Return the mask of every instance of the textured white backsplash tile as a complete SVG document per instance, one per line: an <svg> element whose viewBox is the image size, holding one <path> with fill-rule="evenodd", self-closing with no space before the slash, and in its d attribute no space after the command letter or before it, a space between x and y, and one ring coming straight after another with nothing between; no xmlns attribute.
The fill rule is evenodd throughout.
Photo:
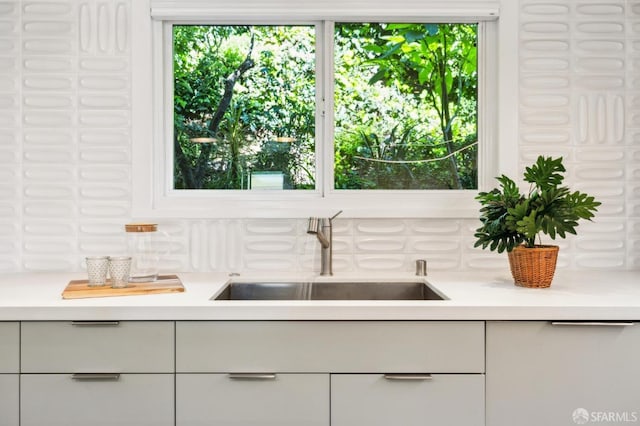
<svg viewBox="0 0 640 426"><path fill-rule="evenodd" d="M125 250L126 242L123 225L131 220L131 132L131 42L135 34L129 11L133 0L0 0L0 271L81 270L85 254L116 254ZM579 234L561 242L560 267L578 268L640 269L640 2L615 0L519 0L519 85L519 159L520 169L529 164L540 154L564 156L569 171L566 183L592 194L603 202L595 223L581 223ZM306 234L306 218L274 220L243 220L230 218L217 220L159 220L160 228L169 234L171 253L162 261L165 271L319 271L320 247L314 236ZM442 219L335 219L334 223L334 271L413 271L415 258L427 258L432 269L457 270L507 268L506 255L473 248L476 220Z"/></svg>

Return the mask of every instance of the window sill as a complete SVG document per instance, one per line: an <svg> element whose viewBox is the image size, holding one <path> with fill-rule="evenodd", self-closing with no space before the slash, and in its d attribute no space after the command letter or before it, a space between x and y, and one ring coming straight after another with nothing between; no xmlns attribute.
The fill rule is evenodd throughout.
<svg viewBox="0 0 640 426"><path fill-rule="evenodd" d="M341 209L344 217L363 218L383 217L388 218L414 217L427 218L478 218L479 205L475 199L478 191L449 191L445 193L434 191L426 192L420 196L388 192L354 195L346 191L323 197L316 193L301 194L292 198L285 199L282 194L267 196L266 190L262 197L248 200L231 197L220 197L212 198L205 194L181 195L160 197L155 200L133 200L133 217L227 218L284 218L314 216L331 216Z"/></svg>

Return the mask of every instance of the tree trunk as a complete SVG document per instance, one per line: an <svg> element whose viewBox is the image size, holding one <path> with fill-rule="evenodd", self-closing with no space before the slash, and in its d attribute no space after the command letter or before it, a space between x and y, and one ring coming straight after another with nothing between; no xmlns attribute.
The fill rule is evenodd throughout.
<svg viewBox="0 0 640 426"><path fill-rule="evenodd" d="M176 137L174 136L175 155L177 163L185 179L188 189L202 189L204 185L204 181L209 167L210 158L213 147L211 143L202 144L199 156L196 160L195 165L191 166L188 161ZM231 103L234 87L238 79L256 64L251 57L254 45L254 35L252 35L249 50L244 60L237 69L226 78L225 82L224 93L209 124L207 129L210 136L215 137L221 123Z"/></svg>
<svg viewBox="0 0 640 426"><path fill-rule="evenodd" d="M453 143L453 133L451 129L451 115L449 105L449 95L446 80L446 67L448 66L446 53L447 49L447 41L445 36L443 36L444 54L442 60L438 62L438 67L440 75L441 87L441 127L449 158L453 187L458 189L462 189L462 184L460 180L459 173L455 156L451 154L456 150Z"/></svg>
<svg viewBox="0 0 640 426"><path fill-rule="evenodd" d="M194 188L195 182L190 162L186 155L185 155L179 142L178 137L176 132L174 132L174 147L176 167L180 170L184 183L184 188Z"/></svg>

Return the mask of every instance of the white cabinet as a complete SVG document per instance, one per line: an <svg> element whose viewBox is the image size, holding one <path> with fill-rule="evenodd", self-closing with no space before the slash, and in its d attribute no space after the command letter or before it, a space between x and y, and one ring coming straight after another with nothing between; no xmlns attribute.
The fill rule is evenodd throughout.
<svg viewBox="0 0 640 426"><path fill-rule="evenodd" d="M115 425L170 426L174 424L174 388L175 384L174 355L174 323L167 321L134 321L108 322L23 322L21 328L20 426L49 426L54 425L75 426L95 424Z"/></svg>
<svg viewBox="0 0 640 426"><path fill-rule="evenodd" d="M447 322L411 321L178 321L176 327L176 426L210 425L297 426L425 425L480 426L484 425L484 322L474 321Z"/></svg>
<svg viewBox="0 0 640 426"><path fill-rule="evenodd" d="M176 374L176 408L177 426L215 425L270 426L329 426L329 376L324 374Z"/></svg>
<svg viewBox="0 0 640 426"><path fill-rule="evenodd" d="M174 374L145 374L97 375L93 377L75 377L69 374L26 374L21 376L21 426L48 426L57 425L72 426L103 425L134 426L174 426Z"/></svg>
<svg viewBox="0 0 640 426"><path fill-rule="evenodd" d="M484 376L467 374L454 375L440 374L389 374L385 375L373 374L339 374L331 376L331 426L389 426L393 425L412 426L434 425L443 426L484 426Z"/></svg>
<svg viewBox="0 0 640 426"><path fill-rule="evenodd" d="M623 424L631 422L640 422L640 324L636 323L522 322L488 322L487 327L487 361L486 378L487 410L487 426L530 426L583 424L589 422L599 422L611 424Z"/></svg>
<svg viewBox="0 0 640 426"><path fill-rule="evenodd" d="M19 408L19 323L15 322L0 322L0 426L18 426Z"/></svg>
<svg viewBox="0 0 640 426"><path fill-rule="evenodd" d="M19 373L19 343L20 339L18 322L0 322L0 374L5 373Z"/></svg>
<svg viewBox="0 0 640 426"><path fill-rule="evenodd" d="M19 410L19 374L0 374L0 426L18 426Z"/></svg>

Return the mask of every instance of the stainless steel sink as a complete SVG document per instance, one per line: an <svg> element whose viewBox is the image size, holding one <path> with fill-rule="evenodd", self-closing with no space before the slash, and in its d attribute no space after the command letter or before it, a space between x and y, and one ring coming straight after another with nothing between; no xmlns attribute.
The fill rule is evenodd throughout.
<svg viewBox="0 0 640 426"><path fill-rule="evenodd" d="M446 297L431 287L428 283L419 281L409 282L396 281L372 282L332 282L231 282L226 285L221 292L213 296L210 300L347 300L445 300Z"/></svg>

